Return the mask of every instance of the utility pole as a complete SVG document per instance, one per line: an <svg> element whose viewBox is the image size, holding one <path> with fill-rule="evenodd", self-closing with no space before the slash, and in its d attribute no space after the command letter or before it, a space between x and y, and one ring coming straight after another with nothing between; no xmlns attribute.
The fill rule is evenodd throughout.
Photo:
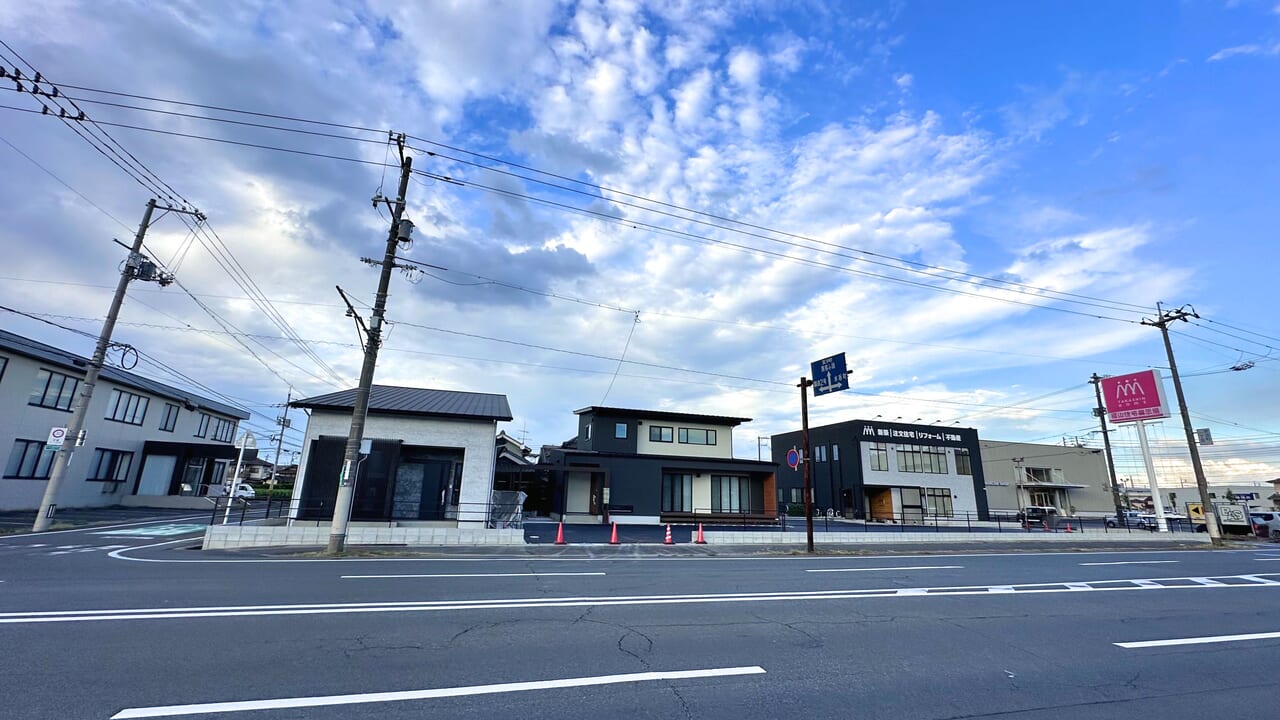
<svg viewBox="0 0 1280 720"><path fill-rule="evenodd" d="M391 274L396 265L396 252L400 243L408 241L413 223L402 219L409 180L412 172L412 158L404 155L404 135L394 138L399 146L401 161L401 174L396 201L391 206L392 217L384 255L381 265L380 279L368 327L362 369L354 400L352 418L341 470L326 554L340 554L344 549L358 469L359 457L369 403L369 399L378 353ZM374 198L374 206L384 199L379 195Z"/></svg>
<svg viewBox="0 0 1280 720"><path fill-rule="evenodd" d="M287 395L287 399L283 411L283 416L277 419L277 423L280 429L276 439L276 447L272 478L270 486L273 491L278 482L279 463L284 432L290 427L290 423L288 419L288 412L291 399L291 392L292 388L290 388Z"/></svg>
<svg viewBox="0 0 1280 720"><path fill-rule="evenodd" d="M1195 477L1208 533L1214 546L1222 546L1223 542L1220 535L1203 468L1182 387L1168 331L1168 324L1175 321L1189 322L1188 317L1200 318L1193 308L1189 310L1184 306L1176 310L1164 311L1160 303L1157 303L1157 316L1155 320L1142 320L1143 325L1158 327L1161 331L1185 432ZM1160 504L1163 500L1157 497L1156 502Z"/></svg>
<svg viewBox="0 0 1280 720"><path fill-rule="evenodd" d="M802 418L802 440L803 488L805 503L806 525L806 539L807 552L811 554L815 552L813 521L813 496L810 466L810 448L807 403L808 388L814 384L812 380L802 377L799 383L801 394Z"/></svg>
<svg viewBox="0 0 1280 720"><path fill-rule="evenodd" d="M1101 376L1094 372L1088 382L1094 385L1097 404L1093 414L1099 418L1110 482L1110 488L1116 514L1117 522L1122 521L1122 507L1115 468L1106 420L1106 412L1101 393Z"/></svg>
<svg viewBox="0 0 1280 720"><path fill-rule="evenodd" d="M155 264L141 253L143 242L157 204L154 198L147 202L143 217L135 236L128 259L123 265L114 295L82 384L67 430L64 443L58 450L53 460L50 475L33 527L33 532L46 531L52 524L61 485L76 449L85 443L84 426L92 396L105 360L106 352L112 345L111 337L130 282L135 279L156 282L165 287L173 281L173 276L157 271ZM191 215L203 222L205 216L197 211L165 206L164 211Z"/></svg>

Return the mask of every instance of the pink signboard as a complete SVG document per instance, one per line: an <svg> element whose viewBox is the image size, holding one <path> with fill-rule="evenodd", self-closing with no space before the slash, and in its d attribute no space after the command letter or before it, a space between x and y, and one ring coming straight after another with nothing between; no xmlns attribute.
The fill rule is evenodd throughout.
<svg viewBox="0 0 1280 720"><path fill-rule="evenodd" d="M1170 416L1165 398L1162 378L1158 370L1148 370L1130 374L1105 378L1101 380L1102 393L1109 418L1115 423L1166 418Z"/></svg>

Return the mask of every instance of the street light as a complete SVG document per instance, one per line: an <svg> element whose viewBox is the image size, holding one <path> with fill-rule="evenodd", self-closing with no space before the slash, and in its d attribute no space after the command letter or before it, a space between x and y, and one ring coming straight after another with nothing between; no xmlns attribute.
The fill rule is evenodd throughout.
<svg viewBox="0 0 1280 720"><path fill-rule="evenodd" d="M236 465L229 483L224 484L227 501L222 524L228 524L233 494L238 487L239 475L246 448L257 450L256 440L253 434L246 429L239 439L237 444L239 448Z"/></svg>

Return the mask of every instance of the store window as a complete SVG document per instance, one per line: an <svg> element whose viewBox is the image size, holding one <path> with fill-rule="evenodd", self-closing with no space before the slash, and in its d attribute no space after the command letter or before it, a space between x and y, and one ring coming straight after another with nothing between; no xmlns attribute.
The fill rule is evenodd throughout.
<svg viewBox="0 0 1280 720"><path fill-rule="evenodd" d="M899 472L942 474L947 474L948 468L945 449L940 447L913 445L900 445L897 449L897 468Z"/></svg>
<svg viewBox="0 0 1280 720"><path fill-rule="evenodd" d="M888 445L884 443L871 443L869 450L870 469L877 471L885 471L889 470L888 455Z"/></svg>

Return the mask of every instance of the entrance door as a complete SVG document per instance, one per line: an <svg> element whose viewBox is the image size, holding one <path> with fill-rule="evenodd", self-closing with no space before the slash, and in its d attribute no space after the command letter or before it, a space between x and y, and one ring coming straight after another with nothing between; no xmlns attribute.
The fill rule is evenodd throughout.
<svg viewBox="0 0 1280 720"><path fill-rule="evenodd" d="M902 506L902 521L907 524L922 524L924 516L923 494L920 488L911 488L905 487L900 489Z"/></svg>
<svg viewBox="0 0 1280 720"><path fill-rule="evenodd" d="M871 519L876 520L887 521L895 519L895 512L893 502L892 488L868 488L866 492Z"/></svg>
<svg viewBox="0 0 1280 720"><path fill-rule="evenodd" d="M397 469L392 512L393 518L400 519L429 520L444 520L442 509L443 493L449 479L452 463L448 461L436 460L401 462Z"/></svg>

